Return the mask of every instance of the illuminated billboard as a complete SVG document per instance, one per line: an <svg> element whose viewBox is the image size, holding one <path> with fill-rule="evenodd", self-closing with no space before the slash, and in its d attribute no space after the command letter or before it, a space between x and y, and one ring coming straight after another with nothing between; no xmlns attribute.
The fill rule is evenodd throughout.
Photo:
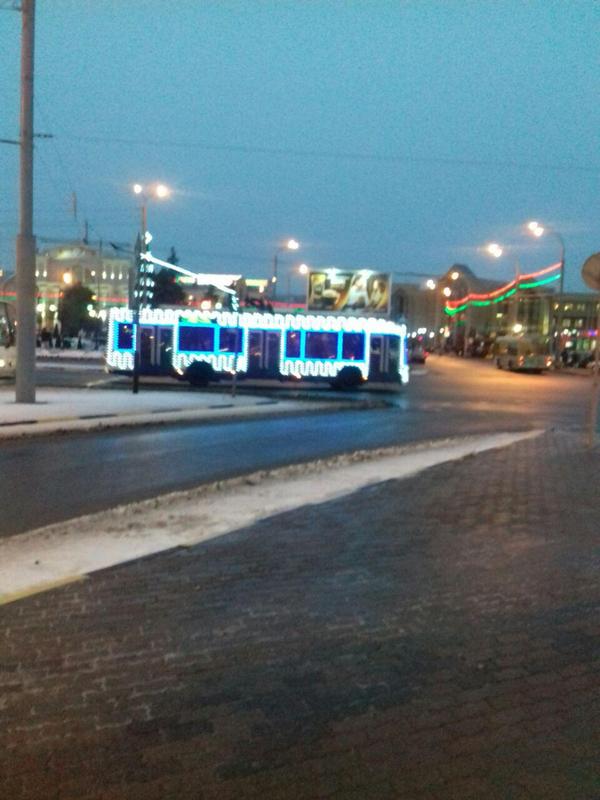
<svg viewBox="0 0 600 800"><path fill-rule="evenodd" d="M389 274L366 269L350 271L332 268L310 271L308 277L308 311L326 311L347 313L361 315L385 315L389 313L391 283Z"/></svg>

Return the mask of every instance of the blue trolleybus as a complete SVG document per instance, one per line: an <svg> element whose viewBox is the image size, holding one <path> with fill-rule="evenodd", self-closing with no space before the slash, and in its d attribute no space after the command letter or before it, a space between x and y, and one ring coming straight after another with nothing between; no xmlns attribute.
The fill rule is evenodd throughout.
<svg viewBox="0 0 600 800"><path fill-rule="evenodd" d="M128 372L133 371L134 357L137 346L141 374L171 374L195 385L202 385L236 373L251 378L301 379L327 381L336 386L353 387L366 381L408 383L408 370L406 354L406 326L384 319L318 314L288 314L246 310L238 311L206 311L187 309L145 309L140 312L138 326L130 309L114 308L109 313L106 365L109 371Z"/></svg>

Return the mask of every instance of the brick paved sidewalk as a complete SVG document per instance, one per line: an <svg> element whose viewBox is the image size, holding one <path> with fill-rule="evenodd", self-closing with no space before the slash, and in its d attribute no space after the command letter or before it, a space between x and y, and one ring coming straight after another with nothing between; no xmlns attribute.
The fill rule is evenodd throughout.
<svg viewBox="0 0 600 800"><path fill-rule="evenodd" d="M527 798L593 800L600 797L599 501L597 490L600 454L587 452L565 434L550 435L433 469L406 481L385 483L323 506L302 508L202 545L141 560L94 575L87 581L0 608L0 798L8 800L117 800L374 799Z"/></svg>

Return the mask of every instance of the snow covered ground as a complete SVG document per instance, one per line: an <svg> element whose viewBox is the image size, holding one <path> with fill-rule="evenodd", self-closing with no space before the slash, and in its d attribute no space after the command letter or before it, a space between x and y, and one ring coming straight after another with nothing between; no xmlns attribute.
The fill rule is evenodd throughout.
<svg viewBox="0 0 600 800"><path fill-rule="evenodd" d="M309 403L301 401L276 401L256 395L238 395L233 399L229 393L197 392L186 388L179 391L141 391L136 395L125 389L96 389L50 388L37 389L35 404L15 404L14 387L0 387L0 438L74 430L88 430L134 424L138 425L257 415L264 414L267 406L270 413L288 413L294 411L308 411L325 407L331 410L333 403Z"/></svg>
<svg viewBox="0 0 600 800"><path fill-rule="evenodd" d="M504 433L358 453L234 479L189 491L173 493L148 501L128 505L0 540L0 604L74 580L80 580L93 571L178 546L189 546L243 527L278 513L309 504L320 503L349 494L367 485L407 477L438 464L538 436L543 431Z"/></svg>

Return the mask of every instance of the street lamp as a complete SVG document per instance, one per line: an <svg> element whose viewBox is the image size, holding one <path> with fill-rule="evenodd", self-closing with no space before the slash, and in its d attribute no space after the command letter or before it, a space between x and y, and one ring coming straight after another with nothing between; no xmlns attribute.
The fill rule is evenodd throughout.
<svg viewBox="0 0 600 800"><path fill-rule="evenodd" d="M272 298L275 299L276 295L276 286L278 278L278 257L280 253L287 250L296 251L299 249L300 245L298 241L292 238L291 238L278 247L275 252L273 258L273 268L271 280L272 290Z"/></svg>
<svg viewBox="0 0 600 800"><path fill-rule="evenodd" d="M133 193L140 198L140 226L140 264L136 265L137 270L141 265L141 261L147 245L152 238L147 229L147 203L153 199L165 199L170 196L171 192L167 186L161 183L157 183L146 186L136 182L133 186ZM139 301L138 297L133 310L133 323L135 335L135 342L132 391L135 395L139 392L140 348Z"/></svg>
<svg viewBox="0 0 600 800"><path fill-rule="evenodd" d="M500 258L503 254L504 250L499 244L494 242L489 244L486 248L487 253L491 255L496 258Z"/></svg>
<svg viewBox="0 0 600 800"><path fill-rule="evenodd" d="M170 196L171 190L165 184L158 183L145 186L136 182L133 186L133 191L141 200L140 208L141 214L141 235L143 252L145 252L144 240L147 229L147 205L150 199L165 199Z"/></svg>
<svg viewBox="0 0 600 800"><path fill-rule="evenodd" d="M550 226L544 226L535 221L530 221L527 225L528 231L537 238L541 238L546 233L555 237L559 244L560 250L560 275L558 296L557 300L558 310L558 314L553 314L553 345L555 362L555 366L560 367L560 340L562 328L562 314L564 287L565 251L564 239L560 233ZM595 343L598 347L598 336Z"/></svg>

